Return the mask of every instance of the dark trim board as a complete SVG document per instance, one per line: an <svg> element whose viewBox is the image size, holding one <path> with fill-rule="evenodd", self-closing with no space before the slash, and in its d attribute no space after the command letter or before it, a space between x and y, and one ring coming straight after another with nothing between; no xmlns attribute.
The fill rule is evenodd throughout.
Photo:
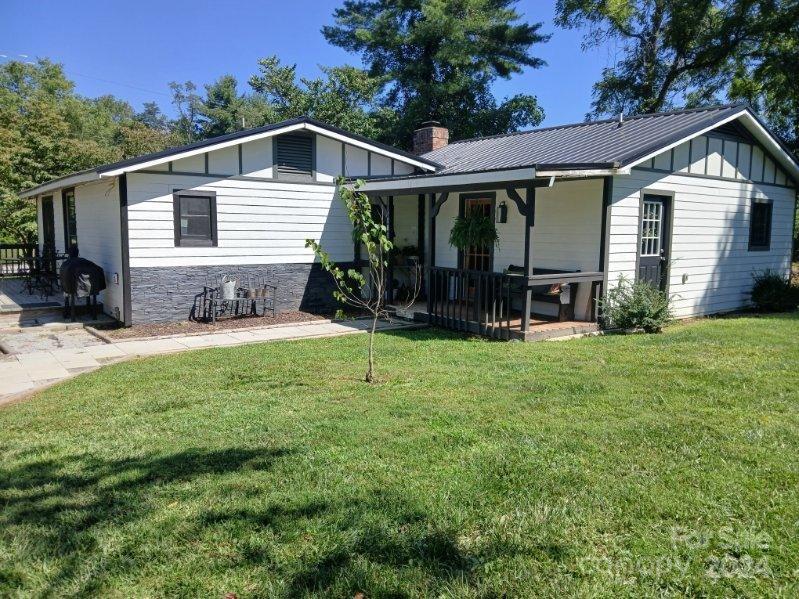
<svg viewBox="0 0 799 599"><path fill-rule="evenodd" d="M666 175L670 174L676 176L683 176L695 178L715 180L766 186L777 187L787 189L796 189L792 186L747 179L739 179L699 173L692 173L677 171L670 171L663 169L658 169L647 167L637 166L632 169L634 171L638 170L646 172L650 172L661 173Z"/></svg>
<svg viewBox="0 0 799 599"><path fill-rule="evenodd" d="M604 178L603 185L602 205L601 216L601 231L599 255L598 268L599 271L604 271L607 259L608 240L609 234L608 227L609 217L609 213L612 202L613 186L613 176L608 176Z"/></svg>
<svg viewBox="0 0 799 599"><path fill-rule="evenodd" d="M128 208L127 183L127 175L123 174L118 177L120 213L121 249L122 273L123 294L122 321L123 326L128 327L132 325L131 281L130 268L129 243Z"/></svg>

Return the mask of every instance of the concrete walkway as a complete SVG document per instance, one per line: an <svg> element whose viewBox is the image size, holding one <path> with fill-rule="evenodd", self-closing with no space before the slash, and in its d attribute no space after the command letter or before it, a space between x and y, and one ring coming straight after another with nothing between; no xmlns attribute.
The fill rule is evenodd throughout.
<svg viewBox="0 0 799 599"><path fill-rule="evenodd" d="M37 389L81 373L96 369L104 364L139 357L179 352L194 349L239 345L272 341L334 336L366 332L370 325L369 320L353 320L341 322L324 321L278 325L241 331L231 331L156 339L121 341L113 343L2 356L0 360L0 405L11 402ZM377 330L415 328L419 326L409 323L380 321Z"/></svg>

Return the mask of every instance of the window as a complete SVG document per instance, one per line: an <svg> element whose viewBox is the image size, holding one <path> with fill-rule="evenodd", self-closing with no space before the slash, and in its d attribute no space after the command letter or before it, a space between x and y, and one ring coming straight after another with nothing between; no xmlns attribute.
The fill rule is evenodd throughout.
<svg viewBox="0 0 799 599"><path fill-rule="evenodd" d="M74 189L67 189L62 192L62 202L64 229L65 248L67 251L73 246L77 246L78 241L77 237L76 224L75 194Z"/></svg>
<svg viewBox="0 0 799 599"><path fill-rule="evenodd" d="M471 246L463 252L463 265L465 269L479 271L491 271L492 247L487 245ZM480 214L493 220L493 199L490 197L464 197L463 210L464 215Z"/></svg>
<svg viewBox="0 0 799 599"><path fill-rule="evenodd" d="M660 256L661 248L661 237L663 201L644 201L641 225L641 243L640 256Z"/></svg>
<svg viewBox="0 0 799 599"><path fill-rule="evenodd" d="M275 177L285 179L304 180L313 179L314 163L314 137L307 135L296 134L288 135L277 136L274 143L275 169Z"/></svg>
<svg viewBox="0 0 799 599"><path fill-rule="evenodd" d="M772 212L773 206L771 200L753 200L751 205L750 222L749 247L749 251L766 251L770 249L771 232Z"/></svg>
<svg viewBox="0 0 799 599"><path fill-rule="evenodd" d="M192 191L175 191L173 195L174 225L175 246L217 246L216 192Z"/></svg>

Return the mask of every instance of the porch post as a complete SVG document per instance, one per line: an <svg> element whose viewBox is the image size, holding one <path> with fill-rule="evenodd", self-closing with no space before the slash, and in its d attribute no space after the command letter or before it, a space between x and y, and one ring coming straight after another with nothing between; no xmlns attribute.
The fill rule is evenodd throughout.
<svg viewBox="0 0 799 599"><path fill-rule="evenodd" d="M532 249L532 238L535 216L536 189L533 185L526 187L525 233L524 251L525 291L523 299L521 330L524 333L529 330L532 299L532 293L530 283L530 278L533 274Z"/></svg>
<svg viewBox="0 0 799 599"><path fill-rule="evenodd" d="M426 290L427 300L428 323L432 323L433 295L431 288L431 280L432 274L431 270L434 265L435 259L435 212L434 208L435 202L435 194L431 192L428 196L427 225L427 247L425 253Z"/></svg>
<svg viewBox="0 0 799 599"><path fill-rule="evenodd" d="M608 285L606 267L607 267L608 231L609 216L613 190L613 176L606 176L603 180L603 186L600 241L598 263L598 271L604 273L603 281L595 283L596 289L592 289L593 293L592 295L594 303L592 316L595 320L599 320L601 316L599 302L603 297Z"/></svg>
<svg viewBox="0 0 799 599"><path fill-rule="evenodd" d="M394 218L394 197L389 195L388 200L387 221L388 236L389 240L393 243L395 237ZM387 300L389 304L394 301L394 275L393 260L389 260L388 271Z"/></svg>

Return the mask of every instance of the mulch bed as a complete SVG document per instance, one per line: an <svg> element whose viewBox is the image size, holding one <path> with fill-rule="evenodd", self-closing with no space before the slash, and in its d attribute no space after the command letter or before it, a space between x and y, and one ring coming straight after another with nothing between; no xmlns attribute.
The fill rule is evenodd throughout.
<svg viewBox="0 0 799 599"><path fill-rule="evenodd" d="M136 325L128 328L107 328L97 327L108 337L112 339L125 339L147 337L156 337L172 335L207 333L216 333L228 330L257 327L288 323L317 321L331 318L333 314L318 314L299 311L279 313L275 317L246 315L227 318L218 321L215 325L209 322L193 321L185 321L169 323L156 323Z"/></svg>

